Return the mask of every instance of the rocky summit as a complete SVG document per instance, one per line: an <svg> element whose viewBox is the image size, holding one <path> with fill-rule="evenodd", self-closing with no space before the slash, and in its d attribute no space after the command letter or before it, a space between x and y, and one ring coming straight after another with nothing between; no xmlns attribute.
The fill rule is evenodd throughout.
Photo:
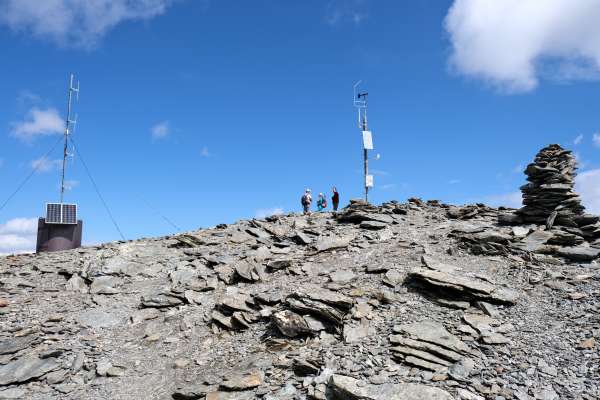
<svg viewBox="0 0 600 400"><path fill-rule="evenodd" d="M529 169L531 182L526 205L541 210L539 214L491 208L481 204L460 207L416 199L373 206L356 200L339 213L292 214L240 222L167 237L106 244L72 251L0 258L0 399L116 399L287 400L304 399L359 400L600 399L600 275L596 231L597 217L583 215L570 193L571 162L563 151L554 147L547 151L562 160L558 164L541 157ZM557 210L556 224L547 225L546 212Z"/></svg>

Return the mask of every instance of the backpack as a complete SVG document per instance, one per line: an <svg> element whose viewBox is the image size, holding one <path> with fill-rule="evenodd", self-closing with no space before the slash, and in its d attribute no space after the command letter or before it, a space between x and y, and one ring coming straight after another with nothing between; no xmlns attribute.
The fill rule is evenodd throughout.
<svg viewBox="0 0 600 400"><path fill-rule="evenodd" d="M304 206L308 205L309 201L308 203L308 195L306 194L304 194L301 199L301 204Z"/></svg>

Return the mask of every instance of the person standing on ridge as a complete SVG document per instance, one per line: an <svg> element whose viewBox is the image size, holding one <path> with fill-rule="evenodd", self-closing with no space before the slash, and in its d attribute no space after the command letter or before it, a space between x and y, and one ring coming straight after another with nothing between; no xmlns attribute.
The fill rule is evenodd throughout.
<svg viewBox="0 0 600 400"><path fill-rule="evenodd" d="M310 212L310 207L312 202L311 189L307 188L301 199L301 202L303 209L304 214L309 214Z"/></svg>
<svg viewBox="0 0 600 400"><path fill-rule="evenodd" d="M333 187L333 194L332 199L333 211L336 212L337 212L338 207L339 203L339 194L336 187Z"/></svg>
<svg viewBox="0 0 600 400"><path fill-rule="evenodd" d="M327 202L323 193L319 193L318 198L317 205L318 211L323 211L327 206Z"/></svg>

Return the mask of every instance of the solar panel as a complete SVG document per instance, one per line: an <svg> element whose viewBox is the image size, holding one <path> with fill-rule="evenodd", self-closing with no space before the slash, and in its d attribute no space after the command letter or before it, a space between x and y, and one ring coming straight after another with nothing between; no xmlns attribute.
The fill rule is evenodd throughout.
<svg viewBox="0 0 600 400"><path fill-rule="evenodd" d="M46 223L60 224L61 222L61 204L52 203L48 203L47 206Z"/></svg>
<svg viewBox="0 0 600 400"><path fill-rule="evenodd" d="M51 224L77 224L77 206L74 204L47 203L46 223Z"/></svg>
<svg viewBox="0 0 600 400"><path fill-rule="evenodd" d="M63 204L62 207L62 223L67 224L77 224L77 212L76 205L72 204Z"/></svg>

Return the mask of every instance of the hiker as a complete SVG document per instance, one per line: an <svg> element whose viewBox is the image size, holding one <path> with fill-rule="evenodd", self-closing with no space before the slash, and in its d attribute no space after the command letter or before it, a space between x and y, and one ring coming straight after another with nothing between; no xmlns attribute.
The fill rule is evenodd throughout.
<svg viewBox="0 0 600 400"><path fill-rule="evenodd" d="M319 193L318 198L317 205L318 211L323 211L327 206L327 202L323 193Z"/></svg>
<svg viewBox="0 0 600 400"><path fill-rule="evenodd" d="M301 202L303 209L304 214L309 214L310 212L310 207L312 202L311 189L307 188L301 199Z"/></svg>
<svg viewBox="0 0 600 400"><path fill-rule="evenodd" d="M337 187L333 187L333 194L332 199L333 211L336 212L337 212L338 207L339 203L339 194L336 188Z"/></svg>

